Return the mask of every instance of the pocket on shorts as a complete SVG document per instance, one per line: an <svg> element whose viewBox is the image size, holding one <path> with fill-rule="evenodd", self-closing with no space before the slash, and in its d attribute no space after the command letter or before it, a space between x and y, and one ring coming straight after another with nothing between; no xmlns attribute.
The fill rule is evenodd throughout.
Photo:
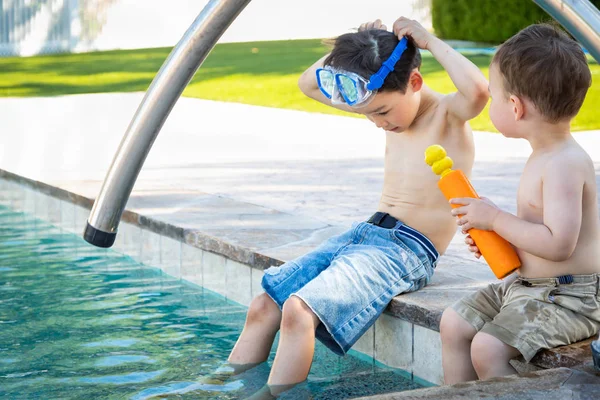
<svg viewBox="0 0 600 400"><path fill-rule="evenodd" d="M403 280L408 281L412 281L413 285L408 291L415 291L427 285L433 274L433 268L429 259L425 252L415 245L416 249L413 248L396 235L401 233L392 229L388 233L392 239L389 250L399 267L403 272Z"/></svg>
<svg viewBox="0 0 600 400"><path fill-rule="evenodd" d="M394 243L398 244L404 251L413 256L423 265L427 265L428 273L433 273L433 266L432 261L427 251L423 247L423 246L414 240L405 236L402 232L396 229L390 229L390 235Z"/></svg>
<svg viewBox="0 0 600 400"><path fill-rule="evenodd" d="M512 282L503 294L504 288L502 288L503 282L495 284L499 290L498 295L500 296L502 304L501 309L507 308L517 303L528 304L526 303L533 302L547 303L551 304L554 303L553 291L557 288L553 286L535 286L529 287L521 285L519 282Z"/></svg>
<svg viewBox="0 0 600 400"><path fill-rule="evenodd" d="M405 242L404 243L405 238L401 232L396 229L389 229L389 233L392 241L397 244L404 248L405 250L409 251L413 251L407 246Z"/></svg>
<svg viewBox="0 0 600 400"><path fill-rule="evenodd" d="M556 287L550 292L549 301L579 314L585 308L597 308L599 303L596 297L595 288L588 284L586 285L578 284L574 284L566 286L568 285Z"/></svg>

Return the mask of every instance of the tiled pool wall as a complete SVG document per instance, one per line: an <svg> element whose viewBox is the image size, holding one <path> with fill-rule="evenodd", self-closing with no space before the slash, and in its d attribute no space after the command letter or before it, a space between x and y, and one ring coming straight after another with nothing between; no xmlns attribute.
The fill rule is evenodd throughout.
<svg viewBox="0 0 600 400"><path fill-rule="evenodd" d="M121 221L113 250L124 253L140 263L159 268L171 276L188 281L208 289L247 307L253 298L263 292L261 285L263 271L230 259L222 255L204 250L132 223ZM418 382L426 385L443 383L440 336L438 332L384 313L376 323L354 346L352 352L355 356L402 370ZM65 191L22 178L15 181L0 177L0 204L50 222L61 229L82 236L91 209L74 203Z"/></svg>

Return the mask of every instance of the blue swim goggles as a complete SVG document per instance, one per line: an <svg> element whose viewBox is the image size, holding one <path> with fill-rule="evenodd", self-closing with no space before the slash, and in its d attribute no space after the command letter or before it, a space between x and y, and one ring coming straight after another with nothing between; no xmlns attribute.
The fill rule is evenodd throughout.
<svg viewBox="0 0 600 400"><path fill-rule="evenodd" d="M384 81L391 71L393 71L396 64L407 47L407 38L403 37L399 42L388 59L384 61L380 69L367 80L355 73L338 69L328 66L323 67L316 70L316 76L318 87L323 94L335 104L345 104L356 108L363 107L370 103L378 89L382 87Z"/></svg>

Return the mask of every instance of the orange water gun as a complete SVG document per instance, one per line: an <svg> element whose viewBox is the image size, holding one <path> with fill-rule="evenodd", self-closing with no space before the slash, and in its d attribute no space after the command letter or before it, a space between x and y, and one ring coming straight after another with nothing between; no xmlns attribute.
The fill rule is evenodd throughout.
<svg viewBox="0 0 600 400"><path fill-rule="evenodd" d="M453 198L479 198L479 197L468 179L461 170L452 170L453 163L452 159L448 157L444 148L438 145L432 145L425 150L425 162L432 167L433 172L441 176L438 185L445 197L449 200ZM502 279L521 266L520 261L516 252L512 246L495 232L475 229L470 229L468 232L473 239L480 252L497 278ZM462 205L452 204L453 209Z"/></svg>

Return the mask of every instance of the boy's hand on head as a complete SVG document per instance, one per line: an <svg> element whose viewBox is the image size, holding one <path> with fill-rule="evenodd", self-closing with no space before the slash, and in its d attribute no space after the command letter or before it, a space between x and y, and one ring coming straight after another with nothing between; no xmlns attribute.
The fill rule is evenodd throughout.
<svg viewBox="0 0 600 400"><path fill-rule="evenodd" d="M470 235L466 234L468 235L465 238L465 244L467 244L468 250L473 253L474 253L474 255L478 260L481 256L481 255L480 251L475 242Z"/></svg>
<svg viewBox="0 0 600 400"><path fill-rule="evenodd" d="M452 215L459 216L457 223L461 228L462 231L465 235L470 229L474 228L482 230L493 230L493 224L496 218L501 213L500 209L493 204L489 199L481 198L482 199L468 198L454 198L450 200L450 204L458 204L463 206L455 208L451 211Z"/></svg>
<svg viewBox="0 0 600 400"><path fill-rule="evenodd" d="M434 36L429 32L417 21L408 19L404 17L400 17L399 19L395 21L393 27L393 31L398 37L400 39L404 36L408 36L412 39L416 46L422 49L427 49Z"/></svg>
<svg viewBox="0 0 600 400"><path fill-rule="evenodd" d="M367 22L360 25L358 29L359 32L366 30L373 29L379 29L388 31L387 30L386 24L385 26L380 19L376 20L371 22Z"/></svg>

